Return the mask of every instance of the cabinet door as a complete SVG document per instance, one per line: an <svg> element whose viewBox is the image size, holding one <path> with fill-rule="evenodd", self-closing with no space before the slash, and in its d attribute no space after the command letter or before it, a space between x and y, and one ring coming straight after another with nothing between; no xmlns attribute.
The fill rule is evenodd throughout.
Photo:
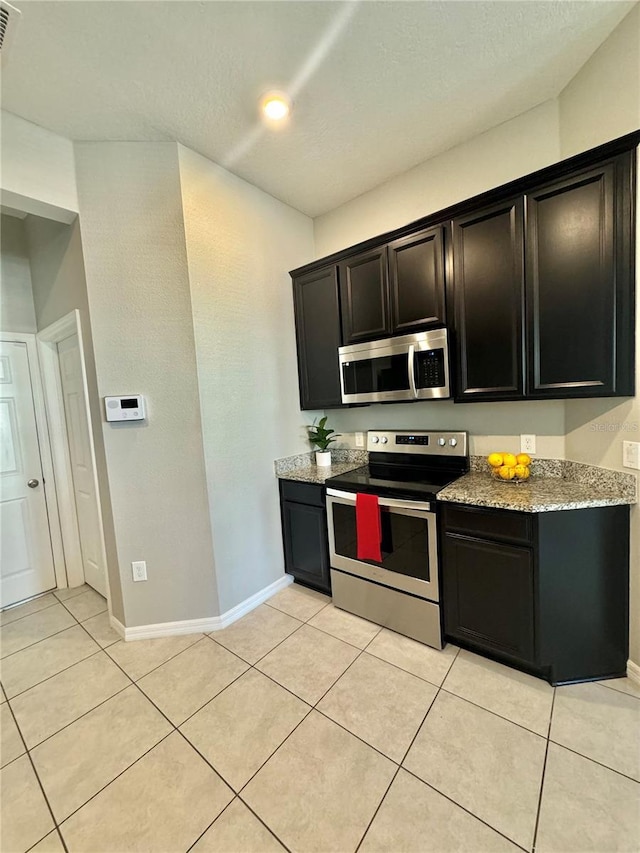
<svg viewBox="0 0 640 853"><path fill-rule="evenodd" d="M616 277L614 243L614 165L610 164L547 186L527 197L527 249L526 253L528 360L528 394L538 397L599 396L616 392Z"/></svg>
<svg viewBox="0 0 640 853"><path fill-rule="evenodd" d="M324 508L306 505L285 500L282 505L285 563L286 571L295 577L324 591L330 592L330 583L326 513Z"/></svg>
<svg viewBox="0 0 640 853"><path fill-rule="evenodd" d="M342 344L341 337L337 273L337 269L334 265L294 279L293 283L301 409L315 409L341 406L341 395L338 356L338 347Z"/></svg>
<svg viewBox="0 0 640 853"><path fill-rule="evenodd" d="M532 552L528 549L447 533L444 538L443 559L443 598L445 618L445 632L449 637L481 650L504 654L524 662L534 663L534 593Z"/></svg>
<svg viewBox="0 0 640 853"><path fill-rule="evenodd" d="M387 266L387 250L386 246L360 254L342 262L339 267L343 338L345 345L383 337L391 334L391 328Z"/></svg>
<svg viewBox="0 0 640 853"><path fill-rule="evenodd" d="M523 346L524 283L523 260L523 200L519 198L454 220L452 224L453 248L453 284L458 376L456 399L460 402L478 399L512 399L522 397L524 391Z"/></svg>
<svg viewBox="0 0 640 853"><path fill-rule="evenodd" d="M443 227L438 227L426 230L389 244L389 271L393 333L407 333L437 325L444 325L446 321L445 312L443 237Z"/></svg>

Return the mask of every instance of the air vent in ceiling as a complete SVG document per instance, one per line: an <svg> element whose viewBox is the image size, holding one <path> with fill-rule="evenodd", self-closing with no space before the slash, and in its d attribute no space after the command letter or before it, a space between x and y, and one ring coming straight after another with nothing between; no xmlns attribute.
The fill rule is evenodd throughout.
<svg viewBox="0 0 640 853"><path fill-rule="evenodd" d="M19 20L21 13L20 11L3 0L0 0L0 53L5 59L7 51L13 40L15 29Z"/></svg>

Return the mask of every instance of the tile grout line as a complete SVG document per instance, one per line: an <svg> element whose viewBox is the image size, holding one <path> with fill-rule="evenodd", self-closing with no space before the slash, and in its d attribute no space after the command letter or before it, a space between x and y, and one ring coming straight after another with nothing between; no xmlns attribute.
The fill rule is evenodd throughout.
<svg viewBox="0 0 640 853"><path fill-rule="evenodd" d="M58 824L43 784L38 773L32 756L28 748L20 727L13 711L9 703L9 710L12 716L15 725L25 750L24 754L29 762L33 772L54 825L54 830L48 830L43 837L37 840L32 847L39 843L53 831L58 829ZM63 838L61 838L65 853L68 853L68 850Z"/></svg>
<svg viewBox="0 0 640 853"><path fill-rule="evenodd" d="M640 695L636 695L620 689L616 687L611 686L604 681L597 681L593 682L588 682L604 687L617 693L622 695L629 696L640 702ZM616 680L614 679L607 679L610 680Z"/></svg>
<svg viewBox="0 0 640 853"><path fill-rule="evenodd" d="M60 630L41 638L38 640L12 652L0 658L0 661L5 661L17 654L28 649L32 648L42 642L60 634L69 629L76 626L72 624L66 626ZM2 627L11 627L9 626L16 623L9 623L9 625ZM39 614L37 612L35 614L31 614L32 616L36 616ZM74 616L73 617L77 625L78 624L82 624L76 621ZM62 603L59 604L64 607ZM69 613L71 611L66 611Z"/></svg>
<svg viewBox="0 0 640 853"><path fill-rule="evenodd" d="M423 725L441 690L441 686L436 688L436 692L425 713L400 761L394 774L385 792L377 806L360 839L355 851L357 853L361 846L388 794L403 765L404 760L405 760ZM442 680L441 684L443 683L457 658L459 653L459 648Z"/></svg>
<svg viewBox="0 0 640 853"><path fill-rule="evenodd" d="M56 597L52 602L48 604L44 607L32 612L33 613L24 614L15 619L0 625L0 629L16 624L25 619L43 613L53 606L60 603ZM0 611L0 616L3 614L10 614L15 609L24 605L16 605L15 608L10 607ZM31 600L37 600L36 598ZM50 593L45 593L46 595Z"/></svg>
<svg viewBox="0 0 640 853"><path fill-rule="evenodd" d="M504 721L516 726L524 731L537 736L544 740L549 736L545 735L535 731L509 718L503 716L497 712L487 708L467 698L442 687L441 689L450 696L463 701Z"/></svg>
<svg viewBox="0 0 640 853"><path fill-rule="evenodd" d="M485 819L480 817L465 806L456 801L452 797L436 787L433 783L428 782L419 776L413 771L403 765L402 764L401 769L428 787L473 818L504 838L510 843L526 853L531 853L528 849L504 834L502 831L497 829L486 821Z"/></svg>
<svg viewBox="0 0 640 853"><path fill-rule="evenodd" d="M556 694L558 688L554 687L552 700L551 711L547 731L545 751L542 770L536 815L532 844L532 851L535 851L536 847L540 818L546 772L546 768L549 749L550 738Z"/></svg>
<svg viewBox="0 0 640 853"><path fill-rule="evenodd" d="M98 655L102 651L106 650L99 648L97 650L62 669L24 689L7 699L7 701L12 701L24 695L36 687L50 680L74 667L78 664ZM109 660L113 660L110 657Z"/></svg>
<svg viewBox="0 0 640 853"><path fill-rule="evenodd" d="M640 785L640 779L637 779L622 772L582 753L550 738L549 743L559 747L580 757L604 769L612 772L623 778Z"/></svg>
<svg viewBox="0 0 640 853"><path fill-rule="evenodd" d="M137 684L137 682L132 679L130 675L123 670L115 660L114 662L124 673L132 682L132 685L135 686L144 697L167 721L171 727L171 731L155 744L148 750L140 756L133 762L129 765L120 773L112 779L104 786L90 798L75 810L72 814L74 814L86 805L92 799L93 799L100 793L108 787L118 778L126 772L135 764L143 758L171 735L175 733L179 735L194 752L207 764L221 781L232 791L234 795L234 800L237 796L244 804L260 821L267 829L283 846L288 852L289 849L278 837L271 828L267 826L261 818L255 813L251 807L240 798L239 794L219 772L211 763L188 739L180 729L179 727L175 726L171 720L161 710L144 692L141 687ZM246 670L238 676L232 683L233 683L243 676L248 670ZM219 692L216 696L223 692L231 685L229 684ZM190 648L197 644L200 640L183 650L182 651L186 651ZM183 652L181 652L169 659L170 661ZM56 827L59 831L62 837L62 834L57 823L56 822ZM307 717L309 712L310 713L312 709L310 709L303 719L306 719L306 715ZM65 818L65 821L69 819L73 815L70 815ZM218 815L210 825L211 826L220 815ZM271 755L267 758L267 762L271 756ZM196 843L195 840L191 846ZM203 635L202 639L207 635ZM179 725L183 725L185 721ZM254 668L250 665L249 666L250 668ZM85 628L84 630L89 633ZM141 676L142 679L145 676ZM212 702L212 699L208 700ZM233 799L230 801L233 802ZM65 849L66 851L66 844Z"/></svg>

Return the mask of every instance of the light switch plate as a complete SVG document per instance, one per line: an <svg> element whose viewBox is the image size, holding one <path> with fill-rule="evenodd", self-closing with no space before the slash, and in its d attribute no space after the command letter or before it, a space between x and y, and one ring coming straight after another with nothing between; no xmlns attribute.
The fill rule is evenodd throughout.
<svg viewBox="0 0 640 853"><path fill-rule="evenodd" d="M356 432L355 435L355 446L359 448L361 448L365 446L364 437L364 433L362 432Z"/></svg>
<svg viewBox="0 0 640 853"><path fill-rule="evenodd" d="M623 441L623 467L625 467L640 470L640 442Z"/></svg>
<svg viewBox="0 0 640 853"><path fill-rule="evenodd" d="M519 436L521 445L520 450L523 453L532 454L536 454L536 436L529 434Z"/></svg>
<svg viewBox="0 0 640 853"><path fill-rule="evenodd" d="M135 582L144 581L148 580L147 579L146 561L135 561L131 563L133 580Z"/></svg>

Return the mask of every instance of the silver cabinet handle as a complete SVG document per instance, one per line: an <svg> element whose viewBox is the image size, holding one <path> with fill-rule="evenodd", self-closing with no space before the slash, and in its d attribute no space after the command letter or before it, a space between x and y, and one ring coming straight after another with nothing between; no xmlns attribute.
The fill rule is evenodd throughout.
<svg viewBox="0 0 640 853"><path fill-rule="evenodd" d="M28 487L33 489L38 487L39 485L39 480L34 478L35 479L30 479L27 483Z"/></svg>

